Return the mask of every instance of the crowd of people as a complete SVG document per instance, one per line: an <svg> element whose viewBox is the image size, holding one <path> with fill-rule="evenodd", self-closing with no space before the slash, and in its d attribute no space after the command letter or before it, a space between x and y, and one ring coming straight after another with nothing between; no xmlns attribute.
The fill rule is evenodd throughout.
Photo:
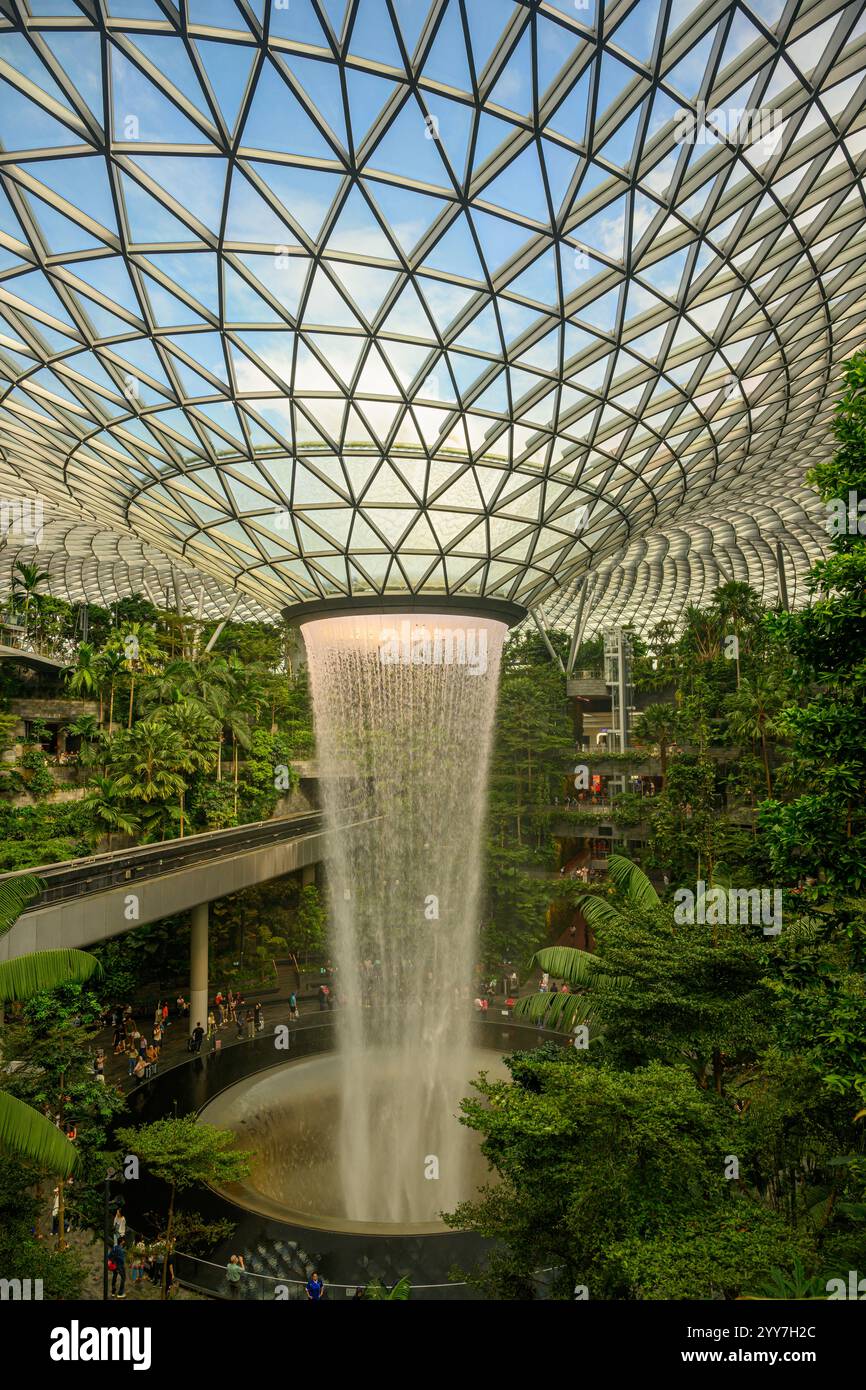
<svg viewBox="0 0 866 1390"><path fill-rule="evenodd" d="M208 1009L206 1027L198 1020L190 1036L188 1046L190 1051L199 1054L206 1039L211 1052L219 1050L221 1046L220 1032L225 1028L234 1026L238 1040L248 1040L265 1029L263 1006L258 1002L250 1006L239 991L234 994L230 988L225 995L221 990L216 993L212 1004ZM292 1004L290 999L290 1016L292 1012Z"/></svg>
<svg viewBox="0 0 866 1390"><path fill-rule="evenodd" d="M171 1024L168 1001L158 1000L151 1024L140 1028L130 1004L114 1006L110 1011L110 1023L113 1028L113 1052L115 1056L124 1056L127 1060L127 1076L139 1080L146 1079L154 1075L166 1034ZM105 1059L104 1050L100 1049L95 1056L94 1067L96 1078L104 1083L105 1075ZM183 1011L179 1008L177 1017L183 1017Z"/></svg>

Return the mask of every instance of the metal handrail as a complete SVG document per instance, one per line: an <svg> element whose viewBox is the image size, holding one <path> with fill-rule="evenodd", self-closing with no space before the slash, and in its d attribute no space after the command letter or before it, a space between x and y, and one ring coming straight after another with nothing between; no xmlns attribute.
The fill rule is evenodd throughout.
<svg viewBox="0 0 866 1390"><path fill-rule="evenodd" d="M46 887L38 899L26 909L22 916L52 902L102 891L136 878L178 869L209 856L217 849L249 846L320 831L325 823L321 812L311 812L238 826L121 850L86 856L29 869L28 873L45 880ZM20 877L20 871L0 873L0 883Z"/></svg>

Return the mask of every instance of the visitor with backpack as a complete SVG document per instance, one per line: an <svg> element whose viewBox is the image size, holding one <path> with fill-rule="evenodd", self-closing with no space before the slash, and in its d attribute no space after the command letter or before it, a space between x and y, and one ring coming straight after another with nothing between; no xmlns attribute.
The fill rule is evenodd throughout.
<svg viewBox="0 0 866 1390"><path fill-rule="evenodd" d="M111 1286L111 1297L119 1299L125 1299L126 1266L126 1257L123 1237L117 1236L108 1256L108 1268L112 1275ZM119 1281L119 1293L117 1290Z"/></svg>

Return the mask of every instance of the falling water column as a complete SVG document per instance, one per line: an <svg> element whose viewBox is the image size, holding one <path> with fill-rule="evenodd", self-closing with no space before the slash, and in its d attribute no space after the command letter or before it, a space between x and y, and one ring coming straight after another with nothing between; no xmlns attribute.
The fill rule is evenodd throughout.
<svg viewBox="0 0 866 1390"><path fill-rule="evenodd" d="M455 1119L470 1078L469 1045L473 967L476 961L481 855L490 746L505 622L473 617L358 614L304 621L324 805L332 835L329 870L336 977L342 1098L337 1158L348 1219L372 1222L431 1221L465 1197L465 1166L473 1138Z"/></svg>

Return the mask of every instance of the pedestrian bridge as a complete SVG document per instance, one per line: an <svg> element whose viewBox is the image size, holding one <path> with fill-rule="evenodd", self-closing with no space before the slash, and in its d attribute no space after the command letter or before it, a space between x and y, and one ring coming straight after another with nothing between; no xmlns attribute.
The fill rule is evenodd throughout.
<svg viewBox="0 0 866 1390"><path fill-rule="evenodd" d="M32 951L62 948L85 948L145 924L204 905L223 896L307 868L312 882L315 866L324 856L326 834L321 813L306 813L68 861L27 870L44 880L45 890L0 941L0 959L13 958ZM17 873L0 874L0 883L21 876Z"/></svg>

